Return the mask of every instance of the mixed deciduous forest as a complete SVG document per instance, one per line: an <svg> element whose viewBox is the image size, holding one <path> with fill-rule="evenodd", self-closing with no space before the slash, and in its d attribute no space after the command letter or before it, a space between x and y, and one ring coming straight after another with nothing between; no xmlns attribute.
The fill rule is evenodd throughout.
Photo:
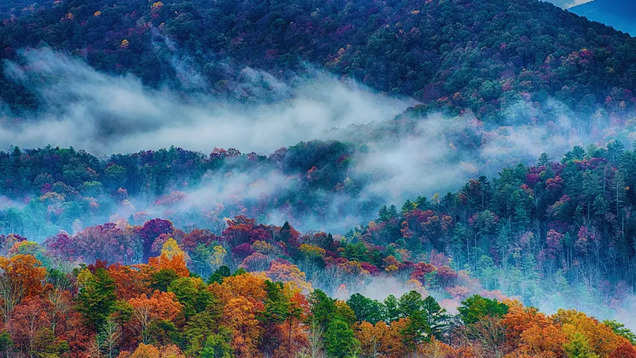
<svg viewBox="0 0 636 358"><path fill-rule="evenodd" d="M239 1L213 0L8 0L0 4L0 352L3 357L379 358L423 357L440 358L636 358L636 38L538 0L327 0Z"/></svg>
<svg viewBox="0 0 636 358"><path fill-rule="evenodd" d="M633 357L635 334L616 321L599 321L575 310L560 310L552 315L546 315L515 300L490 298L475 295L465 298L457 308L459 314L451 315L430 295L424 297L416 288L399 296L390 295L381 302L355 293L347 299L333 299L319 289L313 289L296 266L284 260L273 261L266 272L250 273L241 268L233 272L226 266L219 266L206 280L186 267L187 255L173 238L167 238L158 256L150 257L146 264L124 265L119 263L109 265L102 261L74 268L71 275L47 268L33 254L34 245L25 241L12 247L16 251L11 258L2 258L2 313L6 328L0 336L4 353L32 356L199 357L312 357L326 355L334 357L400 357L413 356L436 357L475 357L492 356L531 357L542 356ZM284 227L276 232L281 240L297 238L297 233ZM141 233L167 227L156 222L145 224ZM224 252L217 251L214 256L222 262ZM265 241L257 241L263 248L269 244Z"/></svg>
<svg viewBox="0 0 636 358"><path fill-rule="evenodd" d="M614 141L606 147L574 148L557 162L542 155L534 165L505 168L495 178L472 178L457 192L408 200L400 207L382 206L376 219L340 235L322 232L299 233L288 222L281 226L260 224L244 215L224 219L222 224L209 221L207 228L179 229L166 219L139 217L87 227L72 234L61 231L38 244L19 234L27 228L71 225L75 216L97 215L102 201L115 205L127 206L127 193L162 192L165 183L196 181L198 175L215 167L228 151L216 150L209 157L176 149L114 157L106 161L70 149L48 148L23 152L18 149L2 154L2 167L21 175L3 178L3 192L32 198L21 210L10 207L2 211L3 231L14 233L2 236L2 251L7 264L38 276L28 283L36 286L32 297L19 290L6 310L29 309L48 311L48 305L62 304L77 317L76 327L68 328L86 335L83 342L72 342L56 330L53 315L28 338L13 331L13 318L8 322L6 338L13 348L29 355L51 347L35 338L55 340L58 354L91 350L132 355L167 350L193 357L209 351L248 357L258 353L279 356L325 353L332 356L405 356L412 353L427 356L475 356L528 355L563 356L569 350L586 350L599 356L618 357L634 350L628 342L631 332L615 321L600 322L574 310L561 310L549 316L530 307L568 302L575 295L580 308L597 312L616 310L631 315L622 305L635 284L634 199L632 188L636 177L636 154ZM309 150L301 159L327 148L338 157L347 147L339 143L305 143L289 150ZM310 202L312 185L340 186L337 170L319 181L307 183L306 206L319 208L320 202ZM372 292L379 287L392 287L403 295L377 300L354 292ZM282 198L263 198L261 203L235 203L252 214ZM24 276L11 276L6 268L5 287L23 287ZM99 287L89 294L105 296L83 297L83 277ZM127 182L127 172L150 171L134 177L148 180ZM110 307L96 317L88 304ZM181 198L174 193L165 200L174 206ZM194 328L192 324L211 325L220 331L209 336L210 326ZM460 313L453 315L442 309L437 300ZM317 167L313 165L302 177L311 178ZM143 165L145 156L156 161L152 167ZM548 329L554 342L541 341ZM160 182L150 169L162 172ZM50 302L53 293L64 302ZM47 173L38 173L33 167L46 168ZM599 334L609 335L598 344ZM109 330L110 339L100 330Z"/></svg>

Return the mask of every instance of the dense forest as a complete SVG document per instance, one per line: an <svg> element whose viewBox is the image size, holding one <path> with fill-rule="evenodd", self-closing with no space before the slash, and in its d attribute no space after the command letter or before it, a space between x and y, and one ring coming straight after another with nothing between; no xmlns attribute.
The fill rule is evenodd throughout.
<svg viewBox="0 0 636 358"><path fill-rule="evenodd" d="M501 170L498 176L490 180L484 177L472 179L458 192L428 199L423 197L408 201L398 210L394 206L382 208L376 220L347 234L349 238L373 245L396 245L414 251L451 253L455 266L475 273L487 288L501 288L530 302L546 293L537 295L537 291L560 292L564 298L575 293L568 291L568 282L595 286L597 292L608 298L623 297L633 291L635 281L636 225L632 210L636 197L633 192L636 158L633 151L624 151L620 142L612 142L605 148L590 147L587 151L577 146L559 161L550 161L546 155L541 156L535 165L527 167L522 165ZM578 293L579 301L586 300Z"/></svg>
<svg viewBox="0 0 636 358"><path fill-rule="evenodd" d="M560 310L552 315L546 315L515 300L490 298L475 295L465 298L458 307L456 315L450 314L430 295L425 297L415 289L398 296L390 295L381 302L355 293L345 300L331 298L319 289L312 290L297 267L282 261L271 263L267 272L249 273L241 268L232 273L227 266L220 266L208 277L202 277L190 271L186 265L187 257L173 238L167 238L158 256L150 257L147 263L134 265L108 264L102 261L77 267L68 273L49 268L36 257L40 252L28 241L17 242L11 247L12 257L0 257L3 331L0 335L0 349L4 355L27 357L252 357L261 356L284 357L503 357L599 357L622 358L636 357L635 334L616 321L600 321L573 310ZM279 231L282 240L294 238L294 234L283 227ZM157 223L144 225L146 235L163 226Z"/></svg>
<svg viewBox="0 0 636 358"><path fill-rule="evenodd" d="M2 231L25 235L39 240L60 230L72 231L74 227L102 223L114 216L135 223L142 223L156 213L169 216L181 226L188 227L199 225L219 229L224 225L222 218L227 216L246 215L264 220L272 210L281 210L289 220L305 220L309 216L320 218L334 217L330 210L357 211L371 215L382 202L378 197L333 206L334 195L353 197L360 192L363 178L353 181L349 179L353 146L335 141L311 141L280 149L268 156L251 153L243 154L235 149L216 149L208 155L176 148L163 150L114 155L105 160L72 148L46 148L22 151L18 148L0 154L1 190L6 205L0 211ZM202 194L210 201L194 205L189 204ZM209 186L214 188L209 194L205 192Z"/></svg>
<svg viewBox="0 0 636 358"><path fill-rule="evenodd" d="M88 357L129 358L380 358L636 358L636 38L539 0L0 0L0 356L22 358Z"/></svg>
<svg viewBox="0 0 636 358"><path fill-rule="evenodd" d="M600 108L608 114L621 114L635 107L636 39L546 3L534 0L448 1L314 1L308 0L264 1L210 1L66 0L28 15L4 20L0 25L0 43L3 59L19 60L18 49L46 46L85 58L92 67L111 73L133 73L149 85L172 85L186 92L212 92L243 100L253 98L254 94L237 85L242 69L248 66L267 71L277 77L286 78L304 71L307 65L326 69L342 76L355 79L385 93L411 96L425 104L419 110L442 109L457 113L470 108L480 119L501 120L501 109L522 100L541 103L552 97L582 113L594 113ZM0 77L2 99L15 110L36 107L41 100L28 83L21 83L3 73ZM186 65L205 80L195 85L183 79L189 75L178 68Z"/></svg>
<svg viewBox="0 0 636 358"><path fill-rule="evenodd" d="M287 223L281 227L259 224L247 215L225 220L221 214L262 213L269 204L287 207L290 219L307 210L320 210L330 199L314 200L315 191L337 193L347 176L347 164L338 165L351 147L341 143L316 141L298 144L268 157L217 149L208 156L175 148L154 152L150 151L100 160L85 152L56 148L6 152L0 155L3 170L2 191L12 200L29 201L21 209L9 204L1 213L5 255L31 234L50 232L42 245L24 246L39 253L41 262L96 264L100 259L133 266L159 254L162 244L172 237L184 251L191 271L205 278L222 264L234 270L242 268L252 272L266 271L280 261L296 265L309 282L331 294L361 290L373 277L389 275L456 302L471 293L499 292L529 305L553 307L564 304L605 315L622 308L636 286L636 223L634 216L636 169L636 154L615 140L604 147L574 148L556 162L543 154L534 165L520 165L500 170L498 176L472 178L457 192L408 200L400 207L382 206L376 219L340 235L321 232L300 233ZM208 172L230 165L276 165L293 174L305 189L286 193L291 197L262 197L258 200L237 202L234 210L208 212L201 208L179 209L178 203L187 199L166 189L176 185L182 188L195 184ZM128 195L145 195L158 194L155 204L176 208L165 215L189 217L188 225L177 229L171 221L151 218L148 213L131 211L129 217L113 215L115 222L85 227L91 214L96 221L130 205ZM566 302L570 295L577 295L577 302Z"/></svg>

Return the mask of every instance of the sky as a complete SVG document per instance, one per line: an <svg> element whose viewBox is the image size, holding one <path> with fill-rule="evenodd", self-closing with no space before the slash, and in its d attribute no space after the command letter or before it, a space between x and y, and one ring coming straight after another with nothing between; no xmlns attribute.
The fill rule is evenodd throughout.
<svg viewBox="0 0 636 358"><path fill-rule="evenodd" d="M566 9L575 6L583 4L594 0L546 0L544 1L552 3L555 5Z"/></svg>

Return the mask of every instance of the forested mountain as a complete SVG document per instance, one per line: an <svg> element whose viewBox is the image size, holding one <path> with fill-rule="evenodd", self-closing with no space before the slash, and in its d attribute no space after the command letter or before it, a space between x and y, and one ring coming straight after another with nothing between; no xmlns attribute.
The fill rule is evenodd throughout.
<svg viewBox="0 0 636 358"><path fill-rule="evenodd" d="M636 38L540 0L4 0L0 4L0 354L8 358L257 358L636 358L636 94Z"/></svg>
<svg viewBox="0 0 636 358"><path fill-rule="evenodd" d="M251 153L242 154L236 149L216 149L208 155L176 148L127 154L117 154L104 161L83 151L51 147L22 151L18 149L0 154L1 190L3 197L2 231L26 235L38 240L60 230L71 230L75 227L101 223L113 217L142 222L153 215L168 215L178 224L189 227L204 224L211 229L224 226L223 218L240 214L265 219L275 211L292 221L321 220L351 213L368 216L384 201L378 197L335 203L334 197L353 198L358 195L367 181L362 178L352 178L350 157L353 153L353 146L335 141L329 142L312 141L281 149L268 156Z"/></svg>
<svg viewBox="0 0 636 358"><path fill-rule="evenodd" d="M618 30L628 33L632 36L636 36L636 3L628 0L595 0L593 1L570 8L569 11L592 20L605 24Z"/></svg>
<svg viewBox="0 0 636 358"><path fill-rule="evenodd" d="M201 227L183 231L168 220L155 218L134 226L123 220L85 228L71 234L62 231L39 244L17 234L0 235L0 284L21 289L0 291L3 300L14 304L1 306L7 327L0 334L2 352L15 355L153 357L303 357L307 356L350 357L505 357L530 356L575 357L581 352L593 357L636 358L636 335L617 321L599 321L575 310L560 310L549 316L523 304L543 305L542 300L589 310L618 310L620 317L629 318L631 308L623 308L623 299L633 290L635 258L633 206L635 202L636 155L614 141L606 148L575 148L557 162L542 156L535 165L504 169L495 179L475 178L456 193L407 201L400 210L392 206L382 208L377 219L342 236L321 232L300 233L287 222L280 226L261 224L245 216L226 218L220 232ZM38 165L57 176L55 168L65 161L62 181L92 171L94 179L113 180L81 166L87 163L99 169L100 163L85 153L50 149L11 154L23 156L17 168L35 173ZM159 162L184 169L197 155L177 150L153 153ZM42 198L62 196L74 187L58 182L52 186L41 184ZM195 175L196 171L163 172L168 178ZM48 154L49 166L33 164ZM377 301L378 289L393 293ZM31 191L27 180L21 190Z"/></svg>
<svg viewBox="0 0 636 358"><path fill-rule="evenodd" d="M614 142L606 148L592 148L587 152L578 146L558 161L550 161L544 154L535 165L502 169L497 177L490 180L484 177L472 179L457 193L431 199L423 197L405 202L400 211L392 206L381 209L378 219L347 234L347 236L375 246L394 245L412 250L436 251L450 254L457 268L463 267L480 277L485 286L491 289L505 287L504 291L526 298L526 302L532 302L537 291L565 292L567 283L588 282L606 283L613 282L614 289L633 286L636 278L634 274L636 251L636 222L632 216L636 197L633 192L635 159L633 152L624 152L621 144ZM623 294L613 291L608 297ZM599 286L597 292L605 290Z"/></svg>
<svg viewBox="0 0 636 358"><path fill-rule="evenodd" d="M579 111L592 112L599 108L620 113L633 108L636 71L636 39L537 0L441 1L323 1L303 0L267 1L214 1L66 0L31 15L1 22L0 37L3 59L15 59L17 49L45 45L83 57L97 69L113 73L134 73L148 85L179 84L179 73L172 64L186 58L205 80L205 85L185 90L230 93L235 97L249 98L250 94L231 91L238 72L233 69L248 66L264 70L282 78L302 71L306 63L358 80L380 91L411 96L430 106L455 111L470 109L481 118L499 118L501 109L520 100L542 101L551 96ZM5 75L0 80L4 100L15 109L36 105L38 100L25 83L17 85Z"/></svg>
<svg viewBox="0 0 636 358"><path fill-rule="evenodd" d="M606 147L575 148L558 161L552 161L544 154L534 165L503 168L495 178L472 178L458 191L429 198L423 196L406 202L400 209L392 206L381 208L378 219L345 233L343 244L306 242L350 261L360 263L365 271L372 273L385 271L389 254L402 264L416 258L442 262L456 270L467 270L480 279L487 290L499 289L530 304L540 305L547 294L555 294L582 289L594 295L578 303L584 306L602 297L612 297L618 304L636 285L636 218L633 211L636 204L636 156L619 142L612 142ZM9 203L0 212L0 226L3 232L38 238L46 234L47 240L64 253L64 260L90 262L117 257L124 263L137 263L147 257L151 247L160 247L149 240L142 246L111 224L82 230L83 226L109 219L141 225L153 215L165 215L172 218L185 229L210 229L210 238L220 234L226 226L223 216L246 215L268 219L270 210L282 210L285 220L301 221L309 211L319 220L337 220L347 213L375 207L388 199L379 197L368 202L355 200L369 183L353 175L347 156L352 155L353 148L338 142L309 142L290 147L268 157L218 150L206 157L198 153L175 149L114 156L104 162L84 152L54 148L3 153L0 157L2 192L11 199L24 203L22 207ZM218 185L217 181L241 181L231 171L265 173L272 168L281 168L281 175L289 176L279 189L255 195L205 196L206 204L192 204L204 193L200 190L187 191L191 187ZM302 266L304 254L295 249L285 252L284 258L300 265L309 274L331 261L324 255L312 258L310 266ZM256 249L250 247L254 239L229 244L228 250L242 250L231 264L235 266ZM209 275L208 256L199 257L200 274ZM345 193L349 194L338 214L331 213L334 204ZM136 197L146 197L149 204L135 210ZM74 236L55 236L60 229L76 231ZM180 244L186 240L171 229L171 233ZM255 181L239 188L246 191L259 183ZM242 224L246 230L256 225L253 220ZM206 182L204 177L216 172L215 180ZM192 258L201 256L202 252L189 252ZM97 233L109 232L103 240Z"/></svg>

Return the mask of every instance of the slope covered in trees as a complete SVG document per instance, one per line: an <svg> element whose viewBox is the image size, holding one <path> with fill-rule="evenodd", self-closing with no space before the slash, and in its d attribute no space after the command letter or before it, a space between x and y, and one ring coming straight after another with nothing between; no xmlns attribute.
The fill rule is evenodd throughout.
<svg viewBox="0 0 636 358"><path fill-rule="evenodd" d="M2 329L0 333L0 351L5 355L21 357L267 357L475 357L594 357L627 358L636 357L636 336L619 322L598 320L573 310L561 310L550 316L508 298L497 299L474 295L467 297L450 313L419 286L398 296L389 295L381 301L357 293L337 300L312 287L298 267L280 259L256 268L249 262L232 273L218 247L229 240L249 240L263 252L274 250L290 251L306 239L289 227L275 228L275 241L263 234L274 228L250 227L250 222L240 218L229 222L222 238L200 232L179 233L166 222L155 220L140 228L118 227L147 241L162 241L162 248L142 263L126 265L116 261L119 257L111 256L111 264L99 260L92 264L60 268L58 260L81 246L78 236L72 246L61 247L59 238L47 244L48 251L31 242L12 238L13 243L0 259ZM196 259L182 250L172 234L181 238L182 247L218 245L213 259L206 262L218 268L208 276L200 276ZM306 250L301 243L300 250L320 255L318 248ZM428 264L415 264L410 270L426 269ZM364 277L363 271L349 273L354 278ZM387 273L405 269L388 267ZM450 281L450 270L444 278ZM439 268L428 273L440 272Z"/></svg>
<svg viewBox="0 0 636 358"><path fill-rule="evenodd" d="M186 64L205 78L204 85L182 90L223 93L244 99L252 95L236 86L241 67L250 66L265 70L281 78L289 77L291 72L301 73L305 63L356 79L382 92L412 96L430 107L447 108L456 112L469 108L481 118L500 118L500 110L520 100L542 102L551 96L584 113L602 109L612 113L621 113L634 108L636 39L537 0L506 1L502 0L476 1L323 1L289 0L273 2L224 0L212 1L65 0L48 9L16 19L3 21L0 30L1 58L14 59L20 48L46 45L83 57L97 69L115 73L134 73L148 85L170 84L179 87L179 77L185 75L176 64ZM25 83L17 84L4 74L0 79L4 101L15 108L37 105L38 99Z"/></svg>
<svg viewBox="0 0 636 358"><path fill-rule="evenodd" d="M72 231L79 227L102 223L114 217L140 223L155 215L165 215L184 227L203 226L222 230L224 217L243 215L266 219L271 212L283 213L287 221L305 221L310 216L319 219L332 218L335 213L372 215L382 201L377 197L334 205L334 196L354 197L362 190L363 178L350 180L353 146L344 143L311 141L280 149L268 156L251 153L243 154L235 149L216 149L208 155L176 148L115 155L103 160L83 151L77 151L72 148L47 148L23 151L17 148L0 154L0 190L3 200L0 217L2 232L22 234L40 240L61 230Z"/></svg>
<svg viewBox="0 0 636 358"><path fill-rule="evenodd" d="M537 305L544 296L556 294L552 299L564 299L575 294L576 286L593 287L595 292L612 300L632 293L636 279L636 222L633 215L635 201L633 172L636 163L633 151L624 151L621 143L613 142L605 148L590 147L587 151L577 146L559 161L551 161L544 154L536 164L528 167L522 165L501 170L498 176L490 180L485 177L471 179L459 192L431 198L421 197L405 202L400 210L393 206L381 208L378 219L346 235L371 245L391 245L417 252L443 252L453 257L454 268L466 268L480 278L486 287L502 289L509 294L517 295ZM582 293L576 293L583 302Z"/></svg>
<svg viewBox="0 0 636 358"><path fill-rule="evenodd" d="M280 1L232 0L57 0L38 4L14 0L0 4L0 143L33 143L34 149L4 147L0 157L0 355L11 357L313 357L565 358L636 357L636 335L619 322L596 319L617 318L632 328L636 283L636 148L632 148L636 102L636 38L536 0L284 0ZM81 147L94 140L105 147L100 157L78 149L45 146L72 129ZM310 85L332 76L367 85L363 92L328 83L319 90ZM236 147L267 148L269 155L208 147L225 135ZM197 135L206 154L157 143L181 145L188 134ZM114 142L134 142L121 150L155 149L119 155ZM305 92L331 92L325 98L304 97ZM332 106L335 97L352 97ZM603 143L583 148L573 143ZM413 195L400 206L389 205Z"/></svg>
<svg viewBox="0 0 636 358"><path fill-rule="evenodd" d="M244 172L254 167L276 167L286 174L303 173L313 168L311 178L305 178L309 185L326 188L336 185L343 180L343 174L348 168L347 158L353 153L353 145L335 141L311 141L302 142L288 148L282 148L268 156L255 153L242 153L234 148L226 149L217 148L207 155L174 147L155 151L149 150L131 154L116 154L102 160L84 151L71 148L47 147L39 149L20 150L17 146L10 151L0 153L0 166L3 170L0 192L9 197L20 197L48 192L55 183L66 186L69 191L81 192L85 186L91 183L108 194L115 195L119 188L124 189L128 195L158 195L174 187L185 187L199 183L207 172L221 169L236 168Z"/></svg>
<svg viewBox="0 0 636 358"><path fill-rule="evenodd" d="M209 276L220 256L229 260L226 264L233 268L244 266L256 271L265 269L280 258L298 265L311 281L329 291L338 291L338 272L370 275L393 271L398 277L457 298L473 290L500 290L529 304L542 306L549 296L553 305L572 304L565 299L572 294L580 298L576 306L602 313L621 308L636 286L636 223L634 214L636 178L636 155L618 142L612 142L606 147L574 148L557 162L544 155L532 166L521 165L503 169L493 178L480 177L469 180L460 190L441 196L421 197L408 201L399 209L393 206L382 207L376 220L348 231L343 237L320 232L301 235L288 225L278 227L259 224L245 216L223 221L223 216L263 212L270 206L278 205L289 213L288 218L301 217L299 212L326 210L350 175L346 167L332 166L340 162L348 147L338 143L311 142L292 147L269 158L216 151L208 158L199 154L175 149L118 156L101 161L85 153L53 148L3 154L3 193L13 200L30 200L26 206L8 205L0 211L6 253L16 241L46 235L45 247L66 262L93 262L113 258L124 264L137 264L156 254L167 236L174 237L192 259L191 269L199 275ZM236 202L233 209L208 210L204 207L181 208L184 197L175 193L160 196L154 203L167 208L162 214L176 219L177 227L165 220L152 220L154 211L134 212L126 192L147 196L156 189L153 185L171 186L175 182L183 188L205 176L205 172L233 165L232 159L249 166L271 161L298 174L293 176L305 190L273 191L258 199ZM460 273L463 269L482 282L477 286ZM235 178L222 172L216 180L231 182ZM343 204L349 211L361 203L351 200ZM134 173L133 182L126 182L129 170ZM10 179L24 178L19 187ZM61 227L71 233L58 233ZM113 222L104 224L111 214Z"/></svg>

